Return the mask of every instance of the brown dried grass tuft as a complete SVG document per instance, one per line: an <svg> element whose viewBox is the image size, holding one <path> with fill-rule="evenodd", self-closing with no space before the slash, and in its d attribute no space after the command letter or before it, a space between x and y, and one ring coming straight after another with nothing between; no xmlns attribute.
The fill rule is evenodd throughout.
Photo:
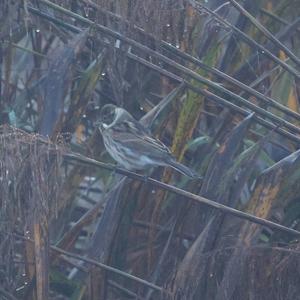
<svg viewBox="0 0 300 300"><path fill-rule="evenodd" d="M21 276L24 272L22 265L14 262L22 256L22 246L16 242L14 236L15 231L31 237L31 232L32 224L42 223L42 218L46 218L48 222L56 216L57 199L59 193L62 174L61 170L62 154L64 147L62 143L58 146L37 134L30 134L10 126L5 125L0 127L0 192L1 196L0 203L0 216L1 220L0 225L0 266L3 276L4 288L11 291L15 290L20 283ZM55 155L50 154L55 150Z"/></svg>

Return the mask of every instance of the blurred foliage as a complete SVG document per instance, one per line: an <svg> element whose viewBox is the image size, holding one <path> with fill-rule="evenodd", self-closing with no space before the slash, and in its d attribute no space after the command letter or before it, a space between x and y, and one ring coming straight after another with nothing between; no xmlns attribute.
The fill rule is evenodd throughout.
<svg viewBox="0 0 300 300"><path fill-rule="evenodd" d="M300 114L299 110L300 50L300 1L248 0L237 2L255 18L250 17L233 1L175 0L80 0L25 0L21 1L1 0L0 5L0 170L0 299L102 299L203 299L207 300L240 299L289 300L300 299L300 243L291 235L256 224L152 186L148 183L126 178L93 165L67 159L63 154L72 151L98 160L112 163L104 148L99 131L94 125L104 104L113 103L126 109L170 148L178 160L194 169L203 176L203 180L191 180L173 171L156 168L146 173L152 177L230 207L300 230L299 179ZM104 269L97 262L123 270L122 274Z"/></svg>

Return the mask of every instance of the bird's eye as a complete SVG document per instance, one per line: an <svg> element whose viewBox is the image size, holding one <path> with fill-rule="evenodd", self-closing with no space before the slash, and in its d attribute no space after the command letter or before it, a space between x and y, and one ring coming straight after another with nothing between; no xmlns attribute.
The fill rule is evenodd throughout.
<svg viewBox="0 0 300 300"><path fill-rule="evenodd" d="M112 124L114 121L116 117L116 114L115 107L111 105L108 105L103 107L100 113L100 118L102 123L108 125Z"/></svg>

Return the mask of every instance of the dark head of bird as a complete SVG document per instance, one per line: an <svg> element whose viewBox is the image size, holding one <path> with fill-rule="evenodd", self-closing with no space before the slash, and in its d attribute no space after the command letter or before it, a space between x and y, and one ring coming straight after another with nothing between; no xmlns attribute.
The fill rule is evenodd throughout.
<svg viewBox="0 0 300 300"><path fill-rule="evenodd" d="M116 106L112 104L107 104L103 106L100 112L100 118L98 123L102 123L103 126L106 127L113 123L116 117Z"/></svg>

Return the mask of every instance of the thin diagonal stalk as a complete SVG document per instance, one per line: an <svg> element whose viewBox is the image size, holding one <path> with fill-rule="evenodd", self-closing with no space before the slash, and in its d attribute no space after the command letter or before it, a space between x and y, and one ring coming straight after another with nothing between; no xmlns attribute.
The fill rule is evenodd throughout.
<svg viewBox="0 0 300 300"><path fill-rule="evenodd" d="M148 183L154 186L176 194L184 197L179 199L187 198L192 200L198 203L204 204L210 207L217 209L226 214L229 214L248 221L279 231L288 233L295 236L300 236L300 232L298 231L268 220L264 219L258 217L238 210L227 206L197 195L179 188L159 181L152 178L145 179L145 176L136 173L131 171L116 167L116 166L98 161L84 156L76 153L63 153L63 157L79 162L113 171L119 174L124 175L133 179Z"/></svg>
<svg viewBox="0 0 300 300"><path fill-rule="evenodd" d="M154 40L156 44L160 44L160 46L176 55L181 58L185 60L193 63L197 66L209 72L238 87L251 95L255 96L264 103L270 105L268 106L273 107L284 113L288 116L296 118L298 120L300 120L300 114L292 110L273 99L257 91L250 86L246 85L233 77L213 67L207 65L200 60L195 57L188 54L184 52L167 42L162 40L158 40L157 38L150 34L146 32L141 28L135 25L134 24L134 28L140 33ZM117 20L122 22L127 25L129 25L129 21L125 19L121 16L113 13L104 9L100 6L88 0L86 3L92 6L101 12ZM287 21L285 25L288 25Z"/></svg>
<svg viewBox="0 0 300 300"><path fill-rule="evenodd" d="M179 83L185 82L186 86L190 89L197 93L202 95L222 106L224 106L237 112L244 116L248 116L251 112L221 97L216 95L208 90L193 86L191 83L159 66L153 64L144 59L137 56L131 53L127 52L126 56L137 61L167 77ZM272 123L262 118L257 115L254 116L255 121L260 124L266 128L273 130L279 134L299 144L300 142L300 137L287 131Z"/></svg>
<svg viewBox="0 0 300 300"><path fill-rule="evenodd" d="M171 229L164 226L158 224L154 224L140 220L134 220L132 224L137 227L144 229L147 231L151 229L153 229L160 232L166 233L170 233L171 231ZM185 232L180 234L180 237L184 237L183 238L188 240L191 241L195 239L195 236L191 234ZM176 237L178 237L177 235Z"/></svg>
<svg viewBox="0 0 300 300"><path fill-rule="evenodd" d="M2 299L13 300L18 300L15 296L4 289L5 288L0 287L0 295L3 295L4 298Z"/></svg>
<svg viewBox="0 0 300 300"><path fill-rule="evenodd" d="M261 83L266 79L271 76L274 72L280 69L279 73L284 72L284 70L278 65L273 68L265 72L252 82L248 85L252 88L256 87L257 86ZM239 95L242 96L246 93L243 91L241 91L243 92Z"/></svg>
<svg viewBox="0 0 300 300"><path fill-rule="evenodd" d="M274 55L274 54L267 49L251 38L246 34L236 27L221 17L216 13L210 9L205 6L194 0L188 0L189 2L196 10L205 11L217 19L220 23L229 28L237 34L239 38L248 44L248 45L257 49L263 54L267 56L278 64L282 66L284 69L293 75L298 79L300 79L300 73L293 67L287 64Z"/></svg>
<svg viewBox="0 0 300 300"><path fill-rule="evenodd" d="M213 74L238 87L243 90L243 94L248 93L256 97L264 103L270 105L268 106L273 107L284 113L288 116L292 117L300 121L300 114L292 110L278 102L270 97L266 96L249 86L245 84L225 73L213 67L208 66L198 59L184 52L179 53L177 48L167 43L163 42L162 41L163 47L173 52L174 54L184 58L205 70ZM178 51L173 51L176 49Z"/></svg>
<svg viewBox="0 0 300 300"><path fill-rule="evenodd" d="M59 241L57 244L58 247L65 249L69 249L75 242L83 227L85 226L94 220L101 210L101 209L103 205L101 202L98 202L79 219L63 236ZM52 257L52 261L54 258L56 257Z"/></svg>
<svg viewBox="0 0 300 300"><path fill-rule="evenodd" d="M280 41L268 30L262 24L257 21L255 17L254 17L238 3L234 0L229 0L232 5L243 15L257 28L269 39L280 49L285 52L288 57L299 67L300 67L300 59L289 49ZM300 23L300 18L298 18L296 23Z"/></svg>
<svg viewBox="0 0 300 300"><path fill-rule="evenodd" d="M75 33L79 33L83 31L82 30L75 26L71 24L69 24L59 19L52 16L47 13L33 7L29 6L28 7L28 11L43 18L52 22L57 25L59 25Z"/></svg>
<svg viewBox="0 0 300 300"><path fill-rule="evenodd" d="M298 19L294 21L286 26L279 32L276 35L277 38L282 41L289 39L293 33L297 28L298 24ZM250 64L256 60L256 55L254 55L252 54L248 59L248 63L250 63ZM242 66L232 75L235 77L239 77L239 75L244 67ZM270 42L265 46L269 49L272 47L271 42ZM278 68L281 65L277 65ZM284 69L283 69L284 71L286 70Z"/></svg>
<svg viewBox="0 0 300 300"><path fill-rule="evenodd" d="M143 64L165 76L174 80L180 83L185 82L188 87L197 93L205 96L219 104L223 106L227 107L236 111L244 116L250 115L248 114L252 113L240 107L235 104L230 102L225 99L207 92L208 91L193 87L190 83L186 81L182 78L172 73L141 58L131 53L126 52L126 56L134 60ZM297 136L279 127L272 123L261 118L257 116L255 119L258 123L267 128L273 130L279 134L299 144L300 142L300 138ZM76 33L82 32L78 27L65 23L32 7L28 7L28 10L40 16L42 16L50 21L60 25L69 30Z"/></svg>
<svg viewBox="0 0 300 300"><path fill-rule="evenodd" d="M281 118L259 107L231 91L216 83L200 75L186 67L181 65L173 60L156 51L149 48L143 45L136 41L126 37L119 33L111 29L91 21L90 20L73 13L63 8L59 8L64 12L65 12L71 16L76 17L80 20L94 26L101 31L125 42L135 47L140 50L149 54L156 57L170 66L178 70L199 82L200 82L222 93L226 93L227 94L240 103L265 117L295 132L300 133L300 128ZM47 0L43 0L44 2ZM54 6L57 7L57 5Z"/></svg>
<svg viewBox="0 0 300 300"><path fill-rule="evenodd" d="M300 120L300 114L291 110L273 99L255 90L223 72L215 68L209 66L205 64L200 60L180 50L166 42L157 40L156 38L151 36L156 42L160 43L162 47L170 51L174 54L191 62L203 69L235 85L244 90L250 94L256 97L264 103L275 108L289 116ZM95 23L83 17L71 12L72 16L74 17L78 16L78 19L81 21L85 20L85 22L91 25ZM56 9L58 9L57 5L53 4L47 0L42 0L42 2ZM123 19L120 16L110 13L108 15L123 21ZM136 27L136 29L144 34L147 34L140 28ZM101 9L101 12L106 12L105 10ZM232 26L229 22L227 26ZM263 48L264 52L267 49ZM62 11L66 13L65 9ZM223 20L220 16L219 18Z"/></svg>
<svg viewBox="0 0 300 300"><path fill-rule="evenodd" d="M140 297L140 296L133 292L125 288L119 284L111 280L107 280L108 284L112 287L113 287L118 290L127 295L128 296L133 297L133 299L138 300L145 300L145 299Z"/></svg>
<svg viewBox="0 0 300 300"><path fill-rule="evenodd" d="M217 103L221 105L229 108L245 116L249 115L251 112L248 111L235 104L230 102L225 99L215 95L203 89L197 88L193 86L188 82L182 78L176 75L137 56L131 53L126 52L126 56L149 67L154 70L158 71L159 73L180 83L185 82L187 86L195 92L202 95L206 96L210 100L212 100ZM258 123L269 129L273 130L279 134L299 144L300 142L300 138L294 134L290 133L276 125L257 116L256 115L255 119ZM53 22L66 28L73 32L78 33L83 31L75 26L65 23L32 7L28 7L28 10L37 15L42 16Z"/></svg>
<svg viewBox="0 0 300 300"><path fill-rule="evenodd" d="M62 255L65 255L83 261L87 263L106 270L124 277L142 284L157 291L162 292L163 288L160 287L145 280L118 269L99 262L95 260L86 257L70 252L64 250L58 247L52 245L51 244L50 249ZM30 242L33 242L33 240L18 234L14 234L19 238Z"/></svg>
<svg viewBox="0 0 300 300"><path fill-rule="evenodd" d="M275 20L284 25L290 26L293 24L291 24L282 18L263 8L260 9L261 13L262 13L266 15ZM295 29L296 31L300 32L300 29L296 27Z"/></svg>

